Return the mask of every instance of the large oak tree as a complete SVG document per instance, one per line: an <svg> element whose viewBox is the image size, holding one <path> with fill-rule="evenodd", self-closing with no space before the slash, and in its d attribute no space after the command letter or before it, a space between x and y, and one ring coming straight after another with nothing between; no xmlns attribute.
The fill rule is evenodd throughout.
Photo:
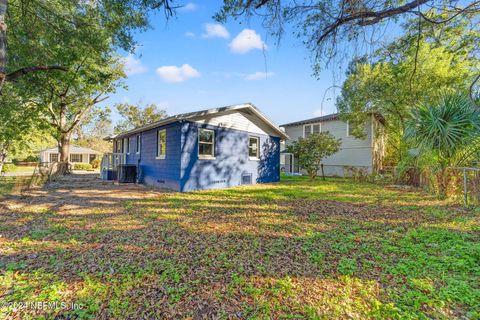
<svg viewBox="0 0 480 320"><path fill-rule="evenodd" d="M70 31L74 28L88 28L94 18L94 23L98 25L111 36L113 47L131 51L135 46L133 32L137 30L143 30L149 27L148 14L162 8L167 16L173 15L172 0L106 0L92 1L70 0L50 0L46 1L30 0L0 0L0 92L5 82L15 82L28 74L55 70L65 71L72 67L62 59L62 56L51 55L50 49L65 46L71 45ZM87 38L82 38L77 44L81 44L86 47L96 45ZM27 48L34 51L21 50L21 44L28 44Z"/></svg>

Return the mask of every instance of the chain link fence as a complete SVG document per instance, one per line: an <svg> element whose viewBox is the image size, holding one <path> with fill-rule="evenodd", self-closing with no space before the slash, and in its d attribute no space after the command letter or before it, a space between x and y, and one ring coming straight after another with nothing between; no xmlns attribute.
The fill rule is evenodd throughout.
<svg viewBox="0 0 480 320"><path fill-rule="evenodd" d="M411 186L424 189L429 192L438 194L440 191L440 178L445 185L445 195L450 199L457 202L461 202L465 205L480 206L480 168L476 167L453 167L447 168L443 176L439 176L437 173L427 169L421 170L415 167L400 168L396 167L385 167L379 174L383 180L392 183Z"/></svg>

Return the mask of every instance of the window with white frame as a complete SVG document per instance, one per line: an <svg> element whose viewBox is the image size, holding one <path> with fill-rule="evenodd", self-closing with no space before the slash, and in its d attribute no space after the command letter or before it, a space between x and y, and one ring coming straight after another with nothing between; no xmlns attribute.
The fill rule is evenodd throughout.
<svg viewBox="0 0 480 320"><path fill-rule="evenodd" d="M213 130L205 129L199 129L198 140L199 145L198 146L198 152L199 158L213 158L214 156L214 148L215 134Z"/></svg>
<svg viewBox="0 0 480 320"><path fill-rule="evenodd" d="M313 133L320 133L321 131L321 125L320 123L316 123L314 124L308 124L304 125L304 138L308 138L309 135Z"/></svg>
<svg viewBox="0 0 480 320"><path fill-rule="evenodd" d="M49 158L50 156L50 162L58 162L59 157L58 153L50 153Z"/></svg>
<svg viewBox="0 0 480 320"><path fill-rule="evenodd" d="M347 125L346 136L349 137L353 136L353 125L352 127L348 121L347 120L346 127Z"/></svg>
<svg viewBox="0 0 480 320"><path fill-rule="evenodd" d="M125 144L126 153L129 154L130 152L130 138L126 138L125 140L124 138Z"/></svg>
<svg viewBox="0 0 480 320"><path fill-rule="evenodd" d="M116 140L116 153L122 153L122 141L124 140Z"/></svg>
<svg viewBox="0 0 480 320"><path fill-rule="evenodd" d="M259 137L255 137L251 136L250 135L248 145L249 153L249 157L252 158L259 158Z"/></svg>
<svg viewBox="0 0 480 320"><path fill-rule="evenodd" d="M142 136L138 135L136 137L136 153L139 154L141 149L141 137Z"/></svg>
<svg viewBox="0 0 480 320"><path fill-rule="evenodd" d="M166 130L164 129L157 131L157 158L162 159L164 159L166 155Z"/></svg>
<svg viewBox="0 0 480 320"><path fill-rule="evenodd" d="M70 162L75 163L81 163L82 161L82 154L70 154Z"/></svg>

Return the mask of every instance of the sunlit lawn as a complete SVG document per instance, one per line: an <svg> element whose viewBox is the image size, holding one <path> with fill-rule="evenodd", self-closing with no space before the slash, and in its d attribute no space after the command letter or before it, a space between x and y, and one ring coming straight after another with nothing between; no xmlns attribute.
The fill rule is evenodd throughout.
<svg viewBox="0 0 480 320"><path fill-rule="evenodd" d="M18 191L22 188L28 184L30 177L26 176L16 176L18 177L12 176L13 177L5 176L0 176L0 196L13 193Z"/></svg>
<svg viewBox="0 0 480 320"><path fill-rule="evenodd" d="M211 318L268 319L342 319L351 318L474 319L480 317L480 213L445 204L426 194L390 189L370 184L337 179L311 181L297 177L283 179L282 183L179 194L126 189L117 186L111 189L62 189L35 196L33 200L12 196L2 202L0 218L0 301L12 302L41 301L74 302L82 307L76 310L58 308L41 310L0 308L0 318L22 319L57 316L99 319Z"/></svg>

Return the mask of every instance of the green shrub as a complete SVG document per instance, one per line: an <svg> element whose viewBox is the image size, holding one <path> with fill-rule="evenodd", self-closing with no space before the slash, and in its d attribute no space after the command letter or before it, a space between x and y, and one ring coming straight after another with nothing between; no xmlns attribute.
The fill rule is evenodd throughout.
<svg viewBox="0 0 480 320"><path fill-rule="evenodd" d="M95 169L99 168L100 164L100 159L96 158L97 159L92 160L90 163L93 169Z"/></svg>
<svg viewBox="0 0 480 320"><path fill-rule="evenodd" d="M4 164L2 170L2 172L15 172L17 167L16 165L12 163L13 164Z"/></svg>
<svg viewBox="0 0 480 320"><path fill-rule="evenodd" d="M92 170L92 165L88 163L76 163L75 165L74 163L74 168L72 169L77 170Z"/></svg>
<svg viewBox="0 0 480 320"><path fill-rule="evenodd" d="M23 161L28 162L36 162L38 161L38 157L33 155L30 155L26 157Z"/></svg>

